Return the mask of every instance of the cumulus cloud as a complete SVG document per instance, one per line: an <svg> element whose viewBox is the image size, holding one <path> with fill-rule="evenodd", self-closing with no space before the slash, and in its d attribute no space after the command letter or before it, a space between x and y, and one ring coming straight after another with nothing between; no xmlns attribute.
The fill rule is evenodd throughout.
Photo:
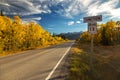
<svg viewBox="0 0 120 80"><path fill-rule="evenodd" d="M72 21L69 21L71 22L68 22L69 27L70 26L74 24L76 22Z"/></svg>
<svg viewBox="0 0 120 80"><path fill-rule="evenodd" d="M76 21L77 25L78 24L82 23L80 21Z"/></svg>

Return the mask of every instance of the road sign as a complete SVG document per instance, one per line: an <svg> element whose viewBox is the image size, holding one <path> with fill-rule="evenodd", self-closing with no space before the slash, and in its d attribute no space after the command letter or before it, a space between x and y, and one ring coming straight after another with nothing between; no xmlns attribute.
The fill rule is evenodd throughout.
<svg viewBox="0 0 120 80"><path fill-rule="evenodd" d="M84 19L84 23L89 23L93 22L102 21L102 15L97 15L99 16L94 16L86 17L82 18Z"/></svg>
<svg viewBox="0 0 120 80"><path fill-rule="evenodd" d="M91 34L96 34L97 32L97 22L91 22L93 23L88 23L88 33Z"/></svg>
<svg viewBox="0 0 120 80"><path fill-rule="evenodd" d="M90 69L92 74L92 72L93 68L92 70L93 66L93 52L94 54L93 48L94 48L93 44L94 38L94 34L98 33L97 32L97 21L102 21L102 15L97 15L99 16L94 16L86 17L82 18L84 19L84 23L88 23L88 31L91 35L91 48L90 61Z"/></svg>

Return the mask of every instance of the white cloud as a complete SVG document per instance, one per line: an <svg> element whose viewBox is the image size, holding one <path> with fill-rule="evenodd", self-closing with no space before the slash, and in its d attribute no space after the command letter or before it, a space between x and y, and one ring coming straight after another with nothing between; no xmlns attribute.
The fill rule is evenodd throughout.
<svg viewBox="0 0 120 80"><path fill-rule="evenodd" d="M111 18L120 18L120 8L112 10L111 14Z"/></svg>
<svg viewBox="0 0 120 80"><path fill-rule="evenodd" d="M11 6L9 4L5 3L0 3L0 5L9 6Z"/></svg>
<svg viewBox="0 0 120 80"><path fill-rule="evenodd" d="M36 14L47 13L51 13L51 11L48 6L47 4L41 4L42 0L34 0L36 1L30 0L18 0L10 1L12 0L7 0L3 1L5 0L0 0L0 9L4 10L6 14L11 14L9 15L13 14L13 16L15 12L17 15L29 15ZM43 0L44 2L47 0ZM4 8L3 6L4 4Z"/></svg>
<svg viewBox="0 0 120 80"><path fill-rule="evenodd" d="M74 24L76 22L72 21L69 21L71 22L68 22L69 27L70 26Z"/></svg>
<svg viewBox="0 0 120 80"><path fill-rule="evenodd" d="M41 20L43 18L40 17L36 17L38 18L31 18L34 20Z"/></svg>
<svg viewBox="0 0 120 80"><path fill-rule="evenodd" d="M83 22L83 18L81 18L80 21Z"/></svg>
<svg viewBox="0 0 120 80"><path fill-rule="evenodd" d="M11 16L11 14L15 15L13 14L24 15L40 14L44 13L43 14L51 13L53 11L49 8L52 7L54 7L52 6L59 8L54 11L62 16L64 16L68 18L73 18L73 17L82 13L82 14L86 15L86 14L91 16L92 15L104 14L104 15L108 16L108 15L112 17L113 18L120 17L120 7L117 7L118 4L120 4L120 0L106 0L108 1L104 0L50 0L52 1L46 0L12 0L14 1L8 0L0 0L0 8L4 10L5 10L5 14L10 14ZM57 7L59 6L60 8Z"/></svg>
<svg viewBox="0 0 120 80"><path fill-rule="evenodd" d="M63 2L64 6L63 4L64 12L62 9L60 13L60 11L58 12L64 16L68 17L69 18L73 18L75 16L80 14L81 13L85 13L83 14L88 15L90 16L102 14L106 16L108 16L108 15L114 18L119 17L120 17L120 13L119 15L120 11L120 7L117 7L118 4L120 4L120 0L106 0L108 1L102 0L96 0L98 1L94 0L72 0L66 1L64 0L64 4Z"/></svg>
<svg viewBox="0 0 120 80"><path fill-rule="evenodd" d="M30 22L39 23L37 21L28 19L23 19L22 23L26 23L25 24Z"/></svg>
<svg viewBox="0 0 120 80"><path fill-rule="evenodd" d="M63 6L64 10L64 14L62 11L61 14L62 12L64 17L65 16L69 18L72 18L77 15L81 13L82 12L86 12L87 9L91 2L92 4L93 0L67 0L69 1L65 0L64 1Z"/></svg>
<svg viewBox="0 0 120 80"><path fill-rule="evenodd" d="M77 25L78 24L82 23L80 21L76 21Z"/></svg>
<svg viewBox="0 0 120 80"><path fill-rule="evenodd" d="M80 10L79 6L80 7L78 4L80 4L76 1L72 1L70 2L68 7L65 7L65 11L64 15L67 17L71 18L75 15L79 14Z"/></svg>
<svg viewBox="0 0 120 80"><path fill-rule="evenodd" d="M36 23L42 19L41 17L26 17L28 18L24 18L22 19L23 23L31 22L35 22Z"/></svg>
<svg viewBox="0 0 120 80"><path fill-rule="evenodd" d="M93 0L83 0L85 1L81 0L77 0L79 1L84 5L82 6L87 7L91 4L89 3L92 3Z"/></svg>
<svg viewBox="0 0 120 80"><path fill-rule="evenodd" d="M88 8L87 14L90 15L94 15L103 14L107 16L108 15L112 17L113 18L120 17L120 13L119 15L120 11L120 8L116 8L119 3L119 0L110 0L106 2L102 2L101 4L101 1L98 1L94 3L90 6Z"/></svg>

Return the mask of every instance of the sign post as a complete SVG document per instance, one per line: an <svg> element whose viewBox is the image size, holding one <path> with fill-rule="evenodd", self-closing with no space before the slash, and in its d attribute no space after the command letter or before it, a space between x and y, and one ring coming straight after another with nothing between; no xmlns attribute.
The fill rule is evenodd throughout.
<svg viewBox="0 0 120 80"><path fill-rule="evenodd" d="M118 44L120 44L120 26L119 28L120 22L118 20L116 23L116 27L118 31Z"/></svg>
<svg viewBox="0 0 120 80"><path fill-rule="evenodd" d="M90 68L92 74L93 68L93 55L94 51L93 50L94 46L94 42L93 44L94 40L94 34L98 33L97 32L97 21L102 21L102 15L97 15L99 16L94 16L86 17L82 18L84 19L84 23L88 23L88 33L91 34L91 48L90 61Z"/></svg>
<svg viewBox="0 0 120 80"><path fill-rule="evenodd" d="M94 42L94 34L91 34L91 48L90 61L90 69L92 74L93 68L93 52L94 54L93 50L94 46L93 40Z"/></svg>

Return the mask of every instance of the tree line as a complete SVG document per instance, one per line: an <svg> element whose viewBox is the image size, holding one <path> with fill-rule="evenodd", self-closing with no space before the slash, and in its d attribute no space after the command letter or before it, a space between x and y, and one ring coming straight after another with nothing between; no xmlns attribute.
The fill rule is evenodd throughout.
<svg viewBox="0 0 120 80"><path fill-rule="evenodd" d="M103 24L98 24L97 26L97 30L98 28L97 34L94 35L94 42L95 44L110 45L114 45L120 43L120 21L116 21L116 22L112 20L109 21ZM90 42L91 38L90 34L87 33L89 32L83 32L80 36L80 41L86 42Z"/></svg>
<svg viewBox="0 0 120 80"><path fill-rule="evenodd" d="M48 45L57 44L57 43L65 41L63 38L57 36L53 36L47 31L42 28L42 26L34 22L31 22L23 23L21 18L18 16L14 16L13 19L10 18L6 16L0 16L0 53L2 53L12 51L27 49L32 48Z"/></svg>

